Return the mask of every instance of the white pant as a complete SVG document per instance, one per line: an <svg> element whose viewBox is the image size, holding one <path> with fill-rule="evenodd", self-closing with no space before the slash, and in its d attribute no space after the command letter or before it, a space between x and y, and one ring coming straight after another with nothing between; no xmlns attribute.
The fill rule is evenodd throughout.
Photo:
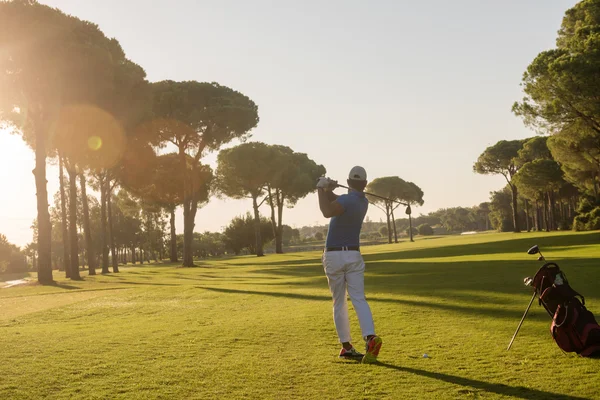
<svg viewBox="0 0 600 400"><path fill-rule="evenodd" d="M341 251L329 252L325 251L323 255L322 259L330 290L332 294L333 302L333 313L334 323L341 343L347 342L351 342L346 290L351 299L354 308L358 318L362 333L363 338L375 334L372 314L364 294L364 274L365 266L363 258L359 251Z"/></svg>

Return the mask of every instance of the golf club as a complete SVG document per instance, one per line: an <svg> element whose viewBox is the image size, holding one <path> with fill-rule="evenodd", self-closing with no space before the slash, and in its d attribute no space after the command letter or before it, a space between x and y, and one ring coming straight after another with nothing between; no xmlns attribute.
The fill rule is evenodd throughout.
<svg viewBox="0 0 600 400"><path fill-rule="evenodd" d="M524 321L533 302L535 298L537 293L535 291L532 297L518 326L507 348L507 352L511 347Z"/></svg>
<svg viewBox="0 0 600 400"><path fill-rule="evenodd" d="M524 314L510 342L507 348L507 352L511 347L523 323L534 300L537 294L534 290L534 293ZM540 255L538 259L540 261L544 261L545 259L540 250L538 245L535 245L526 252L531 255L539 254ZM530 277L525 277L524 282L525 286L531 286L534 280Z"/></svg>
<svg viewBox="0 0 600 400"><path fill-rule="evenodd" d="M367 192L364 192L365 195L367 195L385 200L391 202L400 204L409 207L407 206L411 206L407 203L396 200L395 200ZM350 187L343 185L340 184L336 182L336 187L339 187L352 190Z"/></svg>
<svg viewBox="0 0 600 400"><path fill-rule="evenodd" d="M541 252L538 245L535 245L529 249L527 253L531 255L539 254L540 255L538 259L538 261L544 261L545 259L545 258Z"/></svg>

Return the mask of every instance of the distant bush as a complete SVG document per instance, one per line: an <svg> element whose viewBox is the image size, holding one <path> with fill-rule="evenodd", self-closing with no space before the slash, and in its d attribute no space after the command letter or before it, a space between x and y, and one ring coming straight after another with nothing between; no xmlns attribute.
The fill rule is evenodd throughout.
<svg viewBox="0 0 600 400"><path fill-rule="evenodd" d="M596 207L587 213L583 213L575 217L573 223L573 231L581 231L600 230L600 207Z"/></svg>
<svg viewBox="0 0 600 400"><path fill-rule="evenodd" d="M568 221L567 220L563 220L559 222L558 226L558 230L564 231L569 230L572 228L572 224Z"/></svg>
<svg viewBox="0 0 600 400"><path fill-rule="evenodd" d="M319 241L322 241L324 238L324 236L322 232L317 232L314 236L315 239Z"/></svg>
<svg viewBox="0 0 600 400"><path fill-rule="evenodd" d="M419 234L419 232L417 228L413 227L412 230L412 235L414 236ZM406 234L409 235L410 235L410 228L406 229Z"/></svg>
<svg viewBox="0 0 600 400"><path fill-rule="evenodd" d="M381 238L381 236L379 232L372 232L369 234L369 238L373 240L377 240Z"/></svg>
<svg viewBox="0 0 600 400"><path fill-rule="evenodd" d="M387 226L382 226L379 230L381 237L388 237L388 233L389 234Z"/></svg>
<svg viewBox="0 0 600 400"><path fill-rule="evenodd" d="M421 235L426 236L430 236L434 234L434 230L433 229L430 225L426 224L423 224L418 227L418 233Z"/></svg>
<svg viewBox="0 0 600 400"><path fill-rule="evenodd" d="M5 236L0 234L0 273L5 272L9 273L20 272L26 272L29 268L25 257L18 247L8 242Z"/></svg>
<svg viewBox="0 0 600 400"><path fill-rule="evenodd" d="M6 266L6 272L11 273L21 272L25 272L29 270L29 266L24 255L19 252L13 252L11 255L9 260Z"/></svg>

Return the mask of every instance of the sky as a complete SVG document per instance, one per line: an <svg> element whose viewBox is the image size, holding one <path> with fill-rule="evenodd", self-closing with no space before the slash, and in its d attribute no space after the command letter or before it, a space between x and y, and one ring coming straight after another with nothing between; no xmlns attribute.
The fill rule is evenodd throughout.
<svg viewBox="0 0 600 400"><path fill-rule="evenodd" d="M258 104L260 121L249 140L285 145L325 166L329 177L344 182L353 165L364 166L370 180L384 176L398 176L423 188L425 205L413 209L414 216L449 207L476 205L489 199L489 192L503 187L505 178L473 174L472 166L481 151L498 141L535 136L510 110L513 103L522 98L520 83L523 72L538 53L553 47L564 12L576 4L576 0L426 0L319 0L222 0L218 1L196 0L43 0L39 1L97 25L107 36L117 38L130 59L144 68L151 82L168 79L216 82L244 93ZM0 201L0 231L12 242L21 246L31 241L31 224L36 215L33 153L18 136L0 132L0 173L3 191ZM220 231L232 218L251 210L251 201L214 199L197 213L196 231ZM284 222L295 227L328 223L319 211L315 193L284 212ZM57 166L48 166L49 202L58 188ZM367 216L376 222L385 217L381 210L371 207ZM209 154L203 161L215 167L216 154ZM177 232L183 233L182 212L178 213Z"/></svg>

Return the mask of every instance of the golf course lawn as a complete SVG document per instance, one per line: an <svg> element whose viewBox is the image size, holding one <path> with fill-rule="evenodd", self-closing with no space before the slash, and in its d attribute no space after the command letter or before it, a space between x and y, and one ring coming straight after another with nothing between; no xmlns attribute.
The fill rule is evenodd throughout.
<svg viewBox="0 0 600 400"><path fill-rule="evenodd" d="M0 399L61 399L82 398L105 399L428 399L491 398L543 399L600 398L600 361L564 353L554 344L549 332L550 318L535 301L511 351L505 350L531 297L531 290L522 284L524 277L533 275L541 264L525 251L537 243L548 260L556 261L565 272L572 286L586 297L588 308L600 318L600 232L495 234L425 238L414 242L366 247L362 250L367 264L366 292L383 345L378 364L368 365L338 359L339 346L332 320L330 295L317 252L200 261L195 269L166 264L122 267L120 274L89 276L78 282L66 280L56 271L57 286L23 285L0 289ZM351 327L358 349L364 349L356 317L351 309Z"/></svg>

